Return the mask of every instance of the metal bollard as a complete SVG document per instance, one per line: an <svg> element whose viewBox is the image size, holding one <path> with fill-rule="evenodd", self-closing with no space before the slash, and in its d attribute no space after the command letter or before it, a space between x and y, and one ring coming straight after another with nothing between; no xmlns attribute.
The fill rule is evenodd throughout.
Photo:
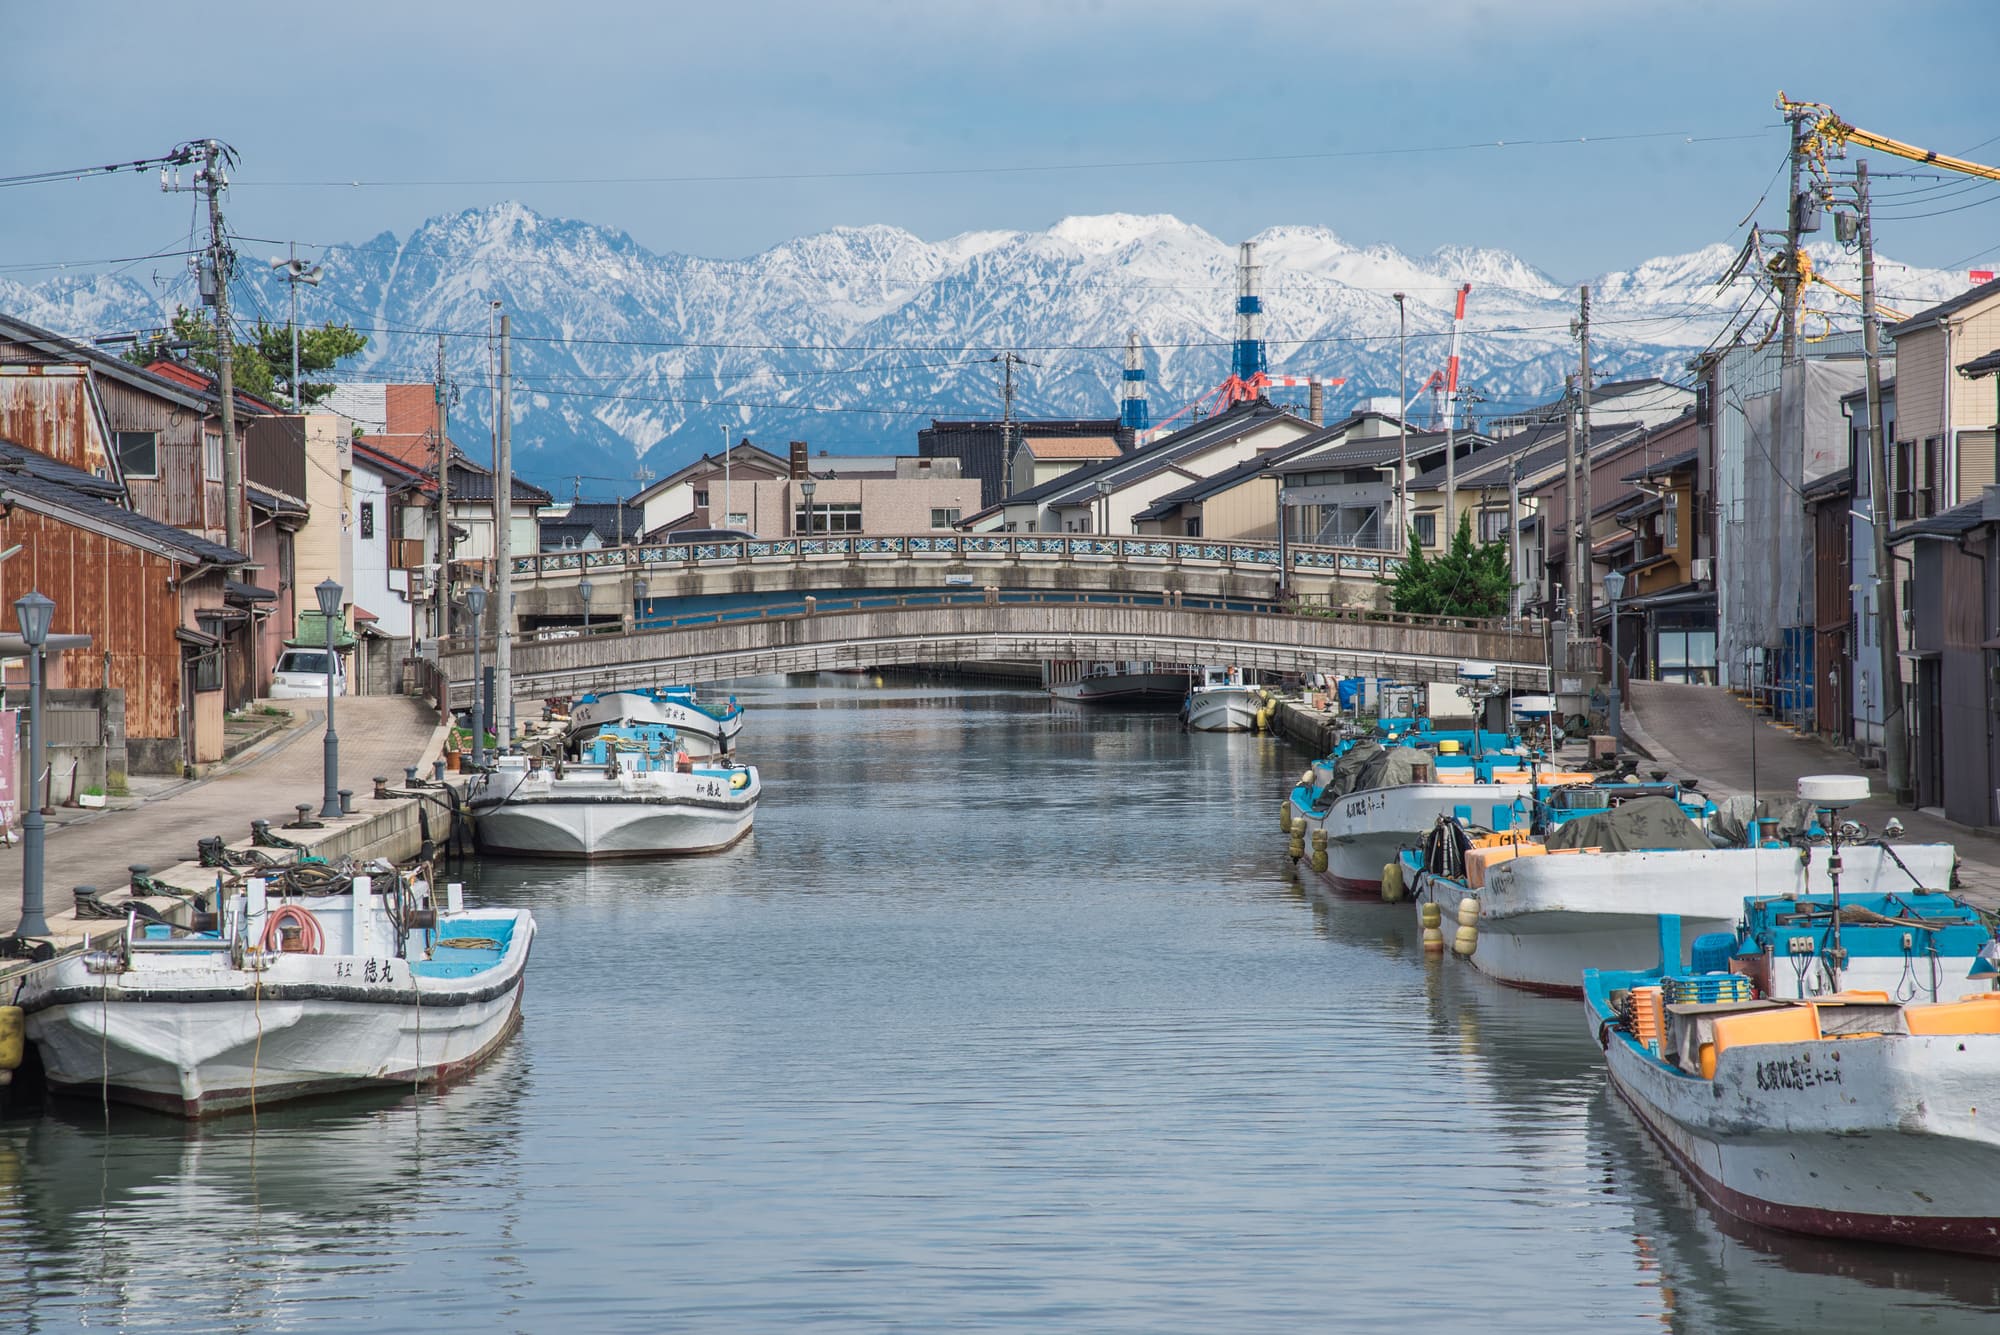
<svg viewBox="0 0 2000 1335"><path fill-rule="evenodd" d="M413 787L418 783L418 776L417 774L418 766L414 765L409 765L405 767L405 776L407 785Z"/></svg>
<svg viewBox="0 0 2000 1335"><path fill-rule="evenodd" d="M436 783L444 783L446 769L444 759L439 759L433 762L433 778Z"/></svg>
<svg viewBox="0 0 2000 1335"><path fill-rule="evenodd" d="M337 790L340 808L342 815L350 815L354 814L353 790L344 788Z"/></svg>
<svg viewBox="0 0 2000 1335"><path fill-rule="evenodd" d="M128 871L131 881L129 888L130 893L136 896L139 892L137 881L149 877L150 867L146 864L129 864Z"/></svg>
<svg viewBox="0 0 2000 1335"><path fill-rule="evenodd" d="M373 776L373 799L380 800L387 798L388 794L387 788L388 780L386 776Z"/></svg>

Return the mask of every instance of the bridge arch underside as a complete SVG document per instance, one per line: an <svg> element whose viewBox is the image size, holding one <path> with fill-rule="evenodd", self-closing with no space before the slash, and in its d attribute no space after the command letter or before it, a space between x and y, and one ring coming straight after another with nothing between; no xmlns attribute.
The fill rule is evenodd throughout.
<svg viewBox="0 0 2000 1335"><path fill-rule="evenodd" d="M1143 607L1000 605L871 609L517 644L514 654L514 683L517 696L556 695L634 685L709 682L749 676L893 665L1061 659L1136 660L1182 663L1228 663L1271 672L1379 676L1411 681L1454 680L1466 659L1495 662L1500 686L1518 690L1546 689L1540 633L1528 630L1452 627L1383 619L1352 620ZM471 703L469 653L449 656L455 703Z"/></svg>

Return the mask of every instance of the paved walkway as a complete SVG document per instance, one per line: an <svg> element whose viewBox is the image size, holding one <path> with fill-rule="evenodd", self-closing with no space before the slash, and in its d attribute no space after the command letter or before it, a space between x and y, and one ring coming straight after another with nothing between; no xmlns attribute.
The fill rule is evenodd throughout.
<svg viewBox="0 0 2000 1335"><path fill-rule="evenodd" d="M1777 726L1723 688L1633 681L1623 723L1628 736L1678 777L1696 776L1710 795L1749 793L1781 803L1793 797L1799 776L1866 773L1878 792L1883 785L1880 771L1863 771L1850 753ZM1877 832L1892 815L1904 823L1906 841L1948 842L1956 845L1961 859L1959 874L1966 897L1989 909L2000 910L2000 838L1877 797L1850 810L1851 814Z"/></svg>
<svg viewBox="0 0 2000 1335"><path fill-rule="evenodd" d="M270 702L293 712L300 722L263 741L206 777L157 790L135 807L89 812L63 808L49 819L45 850L45 899L51 909L67 905L74 885L95 885L105 890L126 883L130 864L163 868L194 857L198 838L218 834L234 842L247 837L250 820L264 817L279 826L296 818L296 804L309 801L316 813L323 793L323 710L310 709L309 702ZM423 701L402 695L343 698L336 707L336 728L340 744L340 783L360 796L372 791L372 777L380 774L400 783L406 765L420 762L433 737L436 715ZM0 892L0 936L11 932L19 919L20 848L0 849L0 865L6 866Z"/></svg>

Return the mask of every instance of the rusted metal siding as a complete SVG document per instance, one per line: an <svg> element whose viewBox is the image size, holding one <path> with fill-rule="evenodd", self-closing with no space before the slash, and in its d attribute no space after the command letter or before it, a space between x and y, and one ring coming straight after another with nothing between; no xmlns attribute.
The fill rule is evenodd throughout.
<svg viewBox="0 0 2000 1335"><path fill-rule="evenodd" d="M204 531L222 529L219 495L211 505L205 480L202 446L204 418L197 410L105 377L97 380L107 419L113 431L150 431L158 433L157 478L148 479L127 478L128 491L135 511L174 526Z"/></svg>
<svg viewBox="0 0 2000 1335"><path fill-rule="evenodd" d="M8 367L0 376L0 436L82 471L108 476L110 471L103 440L90 401L88 375L80 368L35 365Z"/></svg>
<svg viewBox="0 0 2000 1335"><path fill-rule="evenodd" d="M55 632L91 634L92 648L59 654L53 661L52 684L76 688L108 686L126 692L126 736L137 739L174 739L180 732L180 646L175 637L179 598L170 586L178 568L166 558L16 507L0 524L0 545L23 544L23 551L0 566L0 601L8 605L34 587L56 601ZM104 654L110 653L108 681Z"/></svg>

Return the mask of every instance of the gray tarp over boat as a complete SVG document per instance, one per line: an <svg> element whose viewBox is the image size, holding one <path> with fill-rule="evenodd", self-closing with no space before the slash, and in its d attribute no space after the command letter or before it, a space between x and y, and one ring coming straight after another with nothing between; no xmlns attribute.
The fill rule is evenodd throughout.
<svg viewBox="0 0 2000 1335"><path fill-rule="evenodd" d="M1775 829L1766 829L1767 834L1774 833L1780 838L1789 839L1810 829L1816 818L1812 803L1794 800L1778 808L1769 800L1756 800L1747 795L1734 795L1717 800L1717 813L1711 820L1711 833L1725 847L1744 847L1747 843L1749 821L1775 822Z"/></svg>
<svg viewBox="0 0 2000 1335"><path fill-rule="evenodd" d="M1608 852L1662 849L1709 849L1714 846L1707 836L1670 797L1650 796L1626 802L1609 811L1580 816L1561 825L1547 835L1545 845L1552 849L1594 847Z"/></svg>
<svg viewBox="0 0 2000 1335"><path fill-rule="evenodd" d="M1362 767L1350 792L1401 786L1411 783L1419 769L1429 772L1432 762L1429 754L1414 747L1399 746L1381 750Z"/></svg>
<svg viewBox="0 0 2000 1335"><path fill-rule="evenodd" d="M1338 797L1345 796L1357 786L1355 780L1365 766L1385 749L1371 739L1358 742L1336 760L1328 789L1331 796Z"/></svg>

